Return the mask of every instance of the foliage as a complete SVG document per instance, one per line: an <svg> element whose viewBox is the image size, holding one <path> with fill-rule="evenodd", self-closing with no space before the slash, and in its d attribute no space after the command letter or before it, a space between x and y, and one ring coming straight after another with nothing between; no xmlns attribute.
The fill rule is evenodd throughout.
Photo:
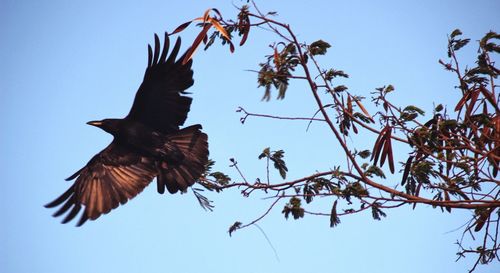
<svg viewBox="0 0 500 273"><path fill-rule="evenodd" d="M262 216L246 225L237 222L230 228L229 233L255 223L265 217L279 201L288 200L282 211L286 220L291 216L297 220L309 215L329 215L331 228L337 226L344 216L369 210L373 219L381 220L389 209L409 205L414 208L418 204L428 205L450 213L458 209L468 210L473 215L462 231L475 239L473 232L480 232L481 238L478 246L467 248L458 240L460 258L472 253L477 255L477 261L471 271L480 263L486 264L498 258L498 236L500 212L500 181L498 177L500 154L500 96L496 89L495 81L500 71L492 60L500 51L498 43L500 35L490 31L480 40L476 63L460 70L457 52L469 44L470 39L462 37L462 32L457 29L451 32L448 40L446 60L438 60L442 67L456 76L461 99L450 109L442 103L435 106L429 118L420 107L413 105L396 106L392 103L390 97L398 91L391 85L375 88L370 99L377 111L371 115L364 106L366 98L350 92L347 86L336 83L338 78L349 78L348 74L341 70L333 68L322 68L317 58L327 56L330 44L320 39L309 44L298 41L290 25L276 20L275 13L263 14L253 2L253 10L248 6L241 7L236 20L224 20L218 10L210 10L201 18L202 31L191 47L196 48L203 41L208 49L217 37L233 51L232 42L236 35L241 37L240 46L248 42L250 30L264 27L276 34L278 41L271 44L269 53L259 65L257 79L259 86L264 88L263 100L270 100L273 89L277 90L277 99L284 99L291 79L303 80L308 84L310 93L316 103L318 118L284 117L251 113L240 107L238 111L245 115L240 119L243 124L248 117L260 117L278 119L319 121L329 128L332 138L336 140L346 157L346 168L339 166L292 180L285 180L288 169L284 160L284 151L264 149L258 158L267 160L267 181L248 182L233 158L232 165L242 177L236 182L223 173L208 171L199 183L209 190L221 191L235 187L243 188L242 193L246 197L259 190L276 200ZM362 133L365 138L373 139L373 149L359 151L345 140L348 135ZM331 198L333 205L325 212L315 212L307 210L307 206L319 196ZM393 145L396 141L410 152L406 158L394 153ZM268 168L271 162L284 181L271 181ZM391 174L399 173L401 178L394 182L383 173L385 163ZM210 11L214 11L215 16L209 16ZM404 162L397 166L399 158ZM193 56L187 53L186 60ZM213 33L209 34L209 28L213 28ZM400 184L404 190L396 189ZM177 29L187 27L186 23Z"/></svg>

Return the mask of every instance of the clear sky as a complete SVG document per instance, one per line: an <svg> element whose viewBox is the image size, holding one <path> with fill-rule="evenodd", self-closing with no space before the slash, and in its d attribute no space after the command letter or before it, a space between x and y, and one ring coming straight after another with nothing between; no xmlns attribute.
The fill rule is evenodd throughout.
<svg viewBox="0 0 500 273"><path fill-rule="evenodd" d="M234 17L239 1L55 1L0 0L0 167L0 210L2 214L0 228L0 272L249 272L466 272L473 260L455 262L457 247L453 244L462 234L457 230L470 216L467 211L448 214L421 206L413 211L409 206L387 212L388 217L379 222L364 214L343 217L341 226L330 229L328 219L308 216L301 221L285 220L281 214L281 204L260 224L276 250L278 258L258 228L250 227L228 236L227 229L235 221L249 222L264 212L271 200L261 200L262 194L243 199L237 190L208 195L216 204L215 212L204 212L193 195L159 195L152 185L130 202L95 222L89 222L80 228L60 224L43 205L59 195L71 185L63 180L82 166L111 140L110 135L84 123L91 120L126 116L147 64L147 44L153 42L153 34L172 30L181 23L202 15L207 8L216 7L227 17ZM355 93L366 96L377 87L393 83L397 90L394 100L398 105L415 104L430 110L433 103L452 103L457 96L454 89L455 79L441 68L437 60L446 57L447 34L457 27L474 42L489 30L500 31L500 1L344 1L268 1L259 1L261 10L278 11L279 19L289 23L302 41L326 40L333 45L328 56L319 58L324 66L345 70L351 77L344 82ZM260 102L263 91L256 88L256 75L245 70L256 69L274 38L267 31L251 32L248 43L231 55L227 48L215 47L208 51L198 51L194 59L195 84L190 90L194 99L187 124L201 123L209 136L211 158L217 161L216 168L237 178L235 171L228 167L230 157L236 158L249 180L265 176L265 164L256 159L262 148L285 149L290 179L299 178L341 164L344 158L326 129L317 123L306 132L307 123L251 119L241 126L236 108L241 105L250 111L278 115L309 116L316 111L309 92L301 82L290 88L284 101ZM473 43L462 52L463 61L471 63L476 47ZM185 45L193 39L198 29L192 27L182 34ZM500 265L496 263L488 267L479 267L478 272L500 272ZM371 149L372 141L358 143ZM332 200L323 200L327 212ZM404 152L397 160L405 160Z"/></svg>

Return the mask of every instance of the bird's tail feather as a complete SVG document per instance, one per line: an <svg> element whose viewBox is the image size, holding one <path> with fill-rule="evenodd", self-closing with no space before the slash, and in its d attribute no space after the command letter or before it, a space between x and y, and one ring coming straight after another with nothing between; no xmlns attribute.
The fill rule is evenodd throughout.
<svg viewBox="0 0 500 273"><path fill-rule="evenodd" d="M199 179L205 170L206 165L208 161L208 148L207 135L201 131L201 125L194 125L182 129L174 134L168 137L168 141L176 146L182 154L183 158L181 161L174 164L164 162L160 163L159 173L157 178L158 190L159 193L164 193L165 186L170 193L182 192L186 191L188 187L194 184L197 179Z"/></svg>

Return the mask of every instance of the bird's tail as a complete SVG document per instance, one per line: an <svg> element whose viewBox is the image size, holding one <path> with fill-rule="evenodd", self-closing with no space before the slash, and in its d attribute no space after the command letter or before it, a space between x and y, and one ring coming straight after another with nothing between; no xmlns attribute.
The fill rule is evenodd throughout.
<svg viewBox="0 0 500 273"><path fill-rule="evenodd" d="M159 193L164 194L165 186L170 193L175 193L179 191L185 192L189 186L193 185L197 179L199 179L205 170L208 159L209 150L208 149L207 135L201 131L202 127L201 125L194 125L182 129L174 134L168 136L168 142L174 145L182 154L182 160L172 163L162 162L158 169L159 173L157 177L158 191Z"/></svg>

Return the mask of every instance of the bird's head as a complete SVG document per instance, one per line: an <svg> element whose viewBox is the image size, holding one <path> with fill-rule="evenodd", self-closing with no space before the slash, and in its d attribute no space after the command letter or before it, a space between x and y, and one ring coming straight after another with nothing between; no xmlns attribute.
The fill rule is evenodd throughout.
<svg viewBox="0 0 500 273"><path fill-rule="evenodd" d="M109 133L114 135L118 130L119 121L121 121L118 119L102 119L104 120L94 121L90 121L86 123L89 125L91 125L100 128L105 131Z"/></svg>

